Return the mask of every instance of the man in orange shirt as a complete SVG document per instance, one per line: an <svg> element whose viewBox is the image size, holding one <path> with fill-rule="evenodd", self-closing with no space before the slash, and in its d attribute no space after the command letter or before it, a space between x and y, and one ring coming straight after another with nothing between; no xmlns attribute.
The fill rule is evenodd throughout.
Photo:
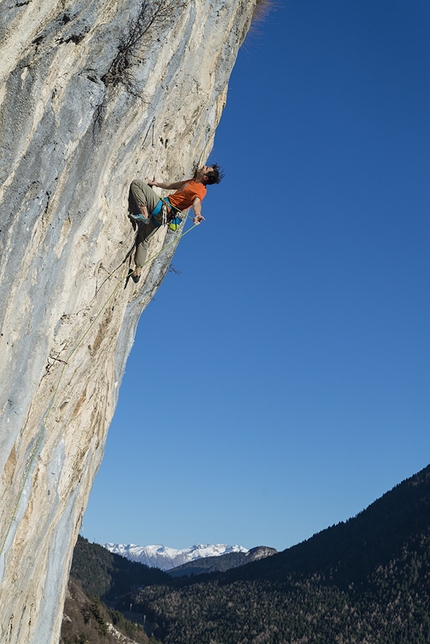
<svg viewBox="0 0 430 644"><path fill-rule="evenodd" d="M162 224L168 223L169 219L175 216L175 211L184 211L191 207L194 213L193 221L196 226L204 220L202 213L202 201L206 194L206 186L220 182L223 176L221 170L217 164L201 167L197 170L193 179L170 183L158 182L155 179L147 184L139 180L133 180L130 188L132 212L128 216L139 225L139 229L136 242L135 268L131 277L136 282L140 280L142 266L146 263L149 240ZM154 191L153 187L176 191L167 198L161 199Z"/></svg>

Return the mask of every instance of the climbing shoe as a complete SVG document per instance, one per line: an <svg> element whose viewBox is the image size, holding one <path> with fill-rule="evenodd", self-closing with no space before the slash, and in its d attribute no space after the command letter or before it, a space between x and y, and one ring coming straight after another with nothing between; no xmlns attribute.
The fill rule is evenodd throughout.
<svg viewBox="0 0 430 644"><path fill-rule="evenodd" d="M140 275L136 275L135 272L136 269L130 269L127 275L127 281L130 277L132 279L134 283L140 282L139 281L141 276Z"/></svg>
<svg viewBox="0 0 430 644"><path fill-rule="evenodd" d="M129 213L129 218L136 222L136 223L146 225L150 223L150 219L146 217L145 217L140 213L137 214L133 213Z"/></svg>

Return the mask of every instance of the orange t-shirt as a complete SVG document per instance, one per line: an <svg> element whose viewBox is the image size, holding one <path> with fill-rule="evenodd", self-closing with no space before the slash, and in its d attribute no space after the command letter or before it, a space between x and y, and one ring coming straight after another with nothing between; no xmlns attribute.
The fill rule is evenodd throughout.
<svg viewBox="0 0 430 644"><path fill-rule="evenodd" d="M182 187L174 193L169 196L169 200L172 205L180 210L184 210L190 207L197 196L202 201L206 194L206 187L201 183L191 180L187 181L184 181Z"/></svg>

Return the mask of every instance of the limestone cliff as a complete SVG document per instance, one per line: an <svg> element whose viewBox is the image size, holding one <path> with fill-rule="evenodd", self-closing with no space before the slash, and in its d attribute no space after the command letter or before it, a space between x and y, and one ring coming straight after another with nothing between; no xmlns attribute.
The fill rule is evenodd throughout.
<svg viewBox="0 0 430 644"><path fill-rule="evenodd" d="M147 268L139 285L124 281L129 263L123 263L135 237L126 213L130 179L156 175L173 180L189 175L193 167L206 161L225 100L228 79L240 45L249 26L256 0L2 0L0 7L0 113L1 117L0 206L0 317L1 321L0 456L0 639L2 643L50 644L58 641L62 609L71 555L94 477L102 459L106 436L138 318L165 275L180 234L161 229L153 243L153 253L170 244Z"/></svg>

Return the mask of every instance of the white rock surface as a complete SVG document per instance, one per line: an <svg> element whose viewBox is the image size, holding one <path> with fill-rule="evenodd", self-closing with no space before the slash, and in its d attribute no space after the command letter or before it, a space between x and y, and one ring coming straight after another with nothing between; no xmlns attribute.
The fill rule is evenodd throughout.
<svg viewBox="0 0 430 644"><path fill-rule="evenodd" d="M221 556L228 553L237 552L248 553L247 549L238 545L231 546L223 544L207 545L209 544L197 544L188 548L180 549L176 549L160 545L155 545L141 546L133 544L124 544L104 543L104 547L111 552L122 556L130 560L144 564L150 567L156 567L166 571L181 565L201 558Z"/></svg>
<svg viewBox="0 0 430 644"><path fill-rule="evenodd" d="M214 133L225 102L227 82L240 45L249 26L256 0L2 0L0 7L0 111L1 134L0 177L0 348L1 364L0 409L0 643L50 644L58 641L64 596L72 552L92 483L102 458L108 427L113 414L127 356L132 345L138 318L166 273L176 243L155 260L137 286L123 282L128 264L121 264L134 239L127 215L128 183L136 176L176 179L189 175L194 165L205 162L212 147ZM163 229L153 244L154 253L165 243ZM169 242L179 239L169 232ZM163 342L162 328L157 341Z"/></svg>

